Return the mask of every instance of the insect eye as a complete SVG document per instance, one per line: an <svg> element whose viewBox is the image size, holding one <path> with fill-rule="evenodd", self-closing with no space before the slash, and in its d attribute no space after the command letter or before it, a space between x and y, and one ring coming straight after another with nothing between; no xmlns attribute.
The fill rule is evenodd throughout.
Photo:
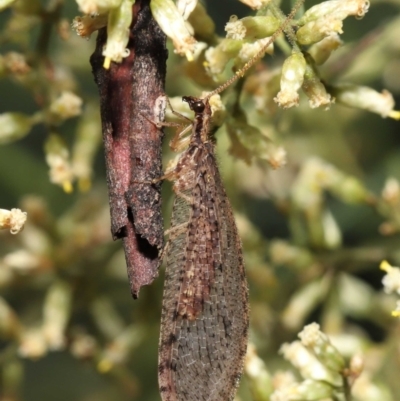
<svg viewBox="0 0 400 401"><path fill-rule="evenodd" d="M204 103L200 101L199 101L193 104L193 111L197 112L195 113L200 113L204 111Z"/></svg>
<svg viewBox="0 0 400 401"><path fill-rule="evenodd" d="M204 103L203 101L190 96L185 96L181 99L184 101L188 103L191 110L192 110L196 113L201 113L204 111L205 107Z"/></svg>

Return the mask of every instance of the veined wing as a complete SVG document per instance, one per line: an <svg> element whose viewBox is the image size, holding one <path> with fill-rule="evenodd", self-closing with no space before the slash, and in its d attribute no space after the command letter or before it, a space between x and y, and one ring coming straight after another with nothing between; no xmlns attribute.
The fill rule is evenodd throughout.
<svg viewBox="0 0 400 401"><path fill-rule="evenodd" d="M199 155L193 187L177 195L173 208L172 227L167 258L160 341L159 362L159 382L163 401L223 401L232 399L242 371L243 360L247 344L248 314L247 286L244 271L241 246L229 201L224 191L211 144L211 148Z"/></svg>

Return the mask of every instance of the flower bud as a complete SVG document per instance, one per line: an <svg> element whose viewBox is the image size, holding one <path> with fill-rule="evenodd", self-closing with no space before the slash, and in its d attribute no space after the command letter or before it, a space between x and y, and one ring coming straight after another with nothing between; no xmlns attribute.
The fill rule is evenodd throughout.
<svg viewBox="0 0 400 401"><path fill-rule="evenodd" d="M302 210L308 210L319 205L322 202L321 195L322 190L326 189L332 192L341 199L349 203L362 203L367 202L370 196L367 190L360 181L353 177L345 174L332 165L323 161L318 158L310 158L304 165L292 190L294 203Z"/></svg>
<svg viewBox="0 0 400 401"><path fill-rule="evenodd" d="M330 210L326 209L323 213L322 218L322 225L324 240L324 245L327 249L331 249L331 250L339 248L342 244L342 235L339 226Z"/></svg>
<svg viewBox="0 0 400 401"><path fill-rule="evenodd" d="M342 84L333 86L331 92L338 103L351 107L368 110L369 111L381 115L382 118L389 117L396 119L400 119L400 112L393 110L394 106L394 99L390 92L384 90L380 93L371 88L363 86L359 86L351 84Z"/></svg>
<svg viewBox="0 0 400 401"><path fill-rule="evenodd" d="M332 345L327 335L320 330L320 326L316 323L312 323L304 327L303 331L298 335L303 345L314 354L323 365L329 369L335 372L341 373L345 367L345 363L344 359L337 349Z"/></svg>
<svg viewBox="0 0 400 401"><path fill-rule="evenodd" d="M16 271L21 274L25 274L31 271L36 269L40 266L41 262L40 258L32 252L22 249L10 253L5 256L3 260L5 265L14 271Z"/></svg>
<svg viewBox="0 0 400 401"><path fill-rule="evenodd" d="M88 14L90 15L79 16L74 18L72 24L72 29L76 32L78 36L85 38L90 38L91 34L96 31L106 26L107 26L107 14Z"/></svg>
<svg viewBox="0 0 400 401"><path fill-rule="evenodd" d="M249 164L254 157L267 161L272 168L276 169L286 165L286 150L282 147L276 144L262 132L259 129L248 124L245 118L239 116L233 120L232 120L227 123L227 132L231 139L231 146L229 150L230 154L242 159Z"/></svg>
<svg viewBox="0 0 400 401"><path fill-rule="evenodd" d="M347 379L350 385L351 386L352 386L359 376L360 376L364 369L365 363L363 356L359 354L356 354L351 357L349 364L349 370L347 374Z"/></svg>
<svg viewBox="0 0 400 401"><path fill-rule="evenodd" d="M333 101L331 95L327 92L325 87L321 81L314 67L314 63L311 57L306 53L306 70L304 76L304 80L302 88L309 100L309 104L311 108L315 108L325 106L327 109Z"/></svg>
<svg viewBox="0 0 400 401"><path fill-rule="evenodd" d="M212 120L213 126L217 126L218 127L222 125L226 119L227 113L225 106L223 103L219 94L217 94L212 96L209 100L209 103L211 108L212 114ZM202 98L203 98L208 95L208 92L202 92L201 97Z"/></svg>
<svg viewBox="0 0 400 401"><path fill-rule="evenodd" d="M312 380L305 380L304 382L298 383L293 384L288 387L281 388L275 391L271 396L271 401L305 401L328 400L332 399L333 390L334 390L332 386L326 383L321 382Z"/></svg>
<svg viewBox="0 0 400 401"><path fill-rule="evenodd" d="M92 358L97 352L97 343L94 337L79 330L73 334L71 343L69 347L70 352L75 358L82 359L87 359Z"/></svg>
<svg viewBox="0 0 400 401"><path fill-rule="evenodd" d="M249 386L253 397L252 398L256 401L264 401L268 400L272 392L272 380L270 375L262 359L258 357L255 347L251 343L249 345L246 356L244 369L246 374L249 381Z"/></svg>
<svg viewBox="0 0 400 401"><path fill-rule="evenodd" d="M150 7L154 18L160 26L163 31L173 42L175 53L186 56L189 61L193 60L193 54L195 50L196 41L193 36L189 33L186 22L178 10L175 4L172 0L152 0L150 3Z"/></svg>
<svg viewBox="0 0 400 401"><path fill-rule="evenodd" d="M324 106L328 109L333 100L330 94L327 92L325 87L318 77L314 77L311 79L305 79L302 88L305 93L309 99L309 104L311 108L316 108Z"/></svg>
<svg viewBox="0 0 400 401"><path fill-rule="evenodd" d="M341 46L343 42L341 40L337 33L333 33L313 45L308 49L308 53L310 54L316 65L321 65L326 62L329 57L330 57L331 53Z"/></svg>
<svg viewBox="0 0 400 401"><path fill-rule="evenodd" d="M339 198L348 203L361 203L368 202L370 196L367 190L361 181L354 177L346 175L338 171L337 177L337 181L333 182L330 188Z"/></svg>
<svg viewBox="0 0 400 401"><path fill-rule="evenodd" d="M50 168L50 181L55 184L62 186L65 192L69 193L73 191L72 184L73 175L69 160L69 152L64 142L58 134L51 134L45 144L46 161Z"/></svg>
<svg viewBox="0 0 400 401"><path fill-rule="evenodd" d="M47 292L43 309L43 318L44 320L42 328L49 349L54 350L59 350L64 348L65 344L65 331L70 315L71 310L72 292L70 285L67 282L57 281L51 285Z"/></svg>
<svg viewBox="0 0 400 401"><path fill-rule="evenodd" d="M272 240L270 244L270 256L272 263L277 264L283 264L300 271L304 269L309 269L315 262L312 253L306 248L298 247L293 245L288 242L281 240Z"/></svg>
<svg viewBox="0 0 400 401"><path fill-rule="evenodd" d="M143 332L140 326L136 325L131 325L124 328L107 346L101 356L97 366L100 372L106 373L106 372L111 370L115 366L125 363L131 354L133 349L135 349L139 343L143 338Z"/></svg>
<svg viewBox="0 0 400 401"><path fill-rule="evenodd" d="M33 121L31 117L27 115L21 113L11 112L0 114L0 144L5 144L22 138L28 134L32 127Z"/></svg>
<svg viewBox="0 0 400 401"><path fill-rule="evenodd" d="M196 7L198 3L198 0L176 0L176 6L181 16L186 20L187 20Z"/></svg>
<svg viewBox="0 0 400 401"><path fill-rule="evenodd" d="M242 47L243 43L241 40L237 40L226 38L221 41L216 47L212 47L208 48L205 52L205 58L206 60L205 65L207 70L211 76L216 76L222 73L230 60L237 56Z"/></svg>
<svg viewBox="0 0 400 401"><path fill-rule="evenodd" d="M391 266L385 259L384 261L382 261L380 265L380 269L386 272L386 274L382 279L382 285L383 283L385 293L389 294L395 292L397 292L400 296L400 268Z"/></svg>
<svg viewBox="0 0 400 401"><path fill-rule="evenodd" d="M51 103L49 109L51 121L55 124L59 123L69 118L71 118L81 114L82 99L76 95L71 92L65 91L55 100Z"/></svg>
<svg viewBox="0 0 400 401"><path fill-rule="evenodd" d="M18 337L21 330L21 326L17 315L7 303L3 298L0 298L0 333L2 337Z"/></svg>
<svg viewBox="0 0 400 401"><path fill-rule="evenodd" d="M400 201L400 186L399 182L396 178L392 177L389 177L386 181L384 187L382 191L382 199L389 204L394 205L392 206L397 205Z"/></svg>
<svg viewBox="0 0 400 401"><path fill-rule="evenodd" d="M286 343L282 345L280 351L289 362L298 369L300 373L304 378L319 381L323 381L339 387L342 383L342 379L339 373L329 369L323 364L308 350L298 341L296 341L289 344Z"/></svg>
<svg viewBox="0 0 400 401"><path fill-rule="evenodd" d="M0 0L0 11L1 11L10 6L15 0Z"/></svg>
<svg viewBox="0 0 400 401"><path fill-rule="evenodd" d="M262 39L258 40L253 43L244 43L241 49L235 62L235 67L239 68L243 67L246 63L259 53L264 47L266 45L271 41L269 37ZM272 54L273 52L273 43L269 43L271 44L265 49L265 53Z"/></svg>
<svg viewBox="0 0 400 401"><path fill-rule="evenodd" d="M281 88L274 100L280 106L284 108L289 108L294 106L298 106L299 100L298 91L302 86L306 69L306 61L302 53L296 52L286 59L283 65L281 79L280 88Z"/></svg>
<svg viewBox="0 0 400 401"><path fill-rule="evenodd" d="M301 17L298 22L300 26L309 22L317 20L327 16L330 16L338 20L342 20L351 15L361 18L365 15L369 8L369 0L330 0L318 4L312 7L306 11L302 17Z"/></svg>
<svg viewBox="0 0 400 401"><path fill-rule="evenodd" d="M1 69L4 69L8 73L15 76L21 76L25 75L30 72L31 68L28 64L27 60L25 55L13 51L5 54L2 58L2 65Z"/></svg>
<svg viewBox="0 0 400 401"><path fill-rule="evenodd" d="M389 389L388 385L381 382L376 383L372 381L372 371L366 371L356 380L351 388L351 395L355 400L370 401L395 401L397 397L393 397L393 392Z"/></svg>
<svg viewBox="0 0 400 401"><path fill-rule="evenodd" d="M22 335L19 347L18 352L21 356L25 358L36 359L43 357L47 352L46 340L41 330L34 328L30 328L22 333Z"/></svg>
<svg viewBox="0 0 400 401"><path fill-rule="evenodd" d="M88 105L77 127L76 136L72 152L72 170L78 181L79 188L83 191L87 191L90 187L91 183L91 177L93 173L93 161L101 141L101 134L100 119L98 115L98 110L91 105Z"/></svg>
<svg viewBox="0 0 400 401"><path fill-rule="evenodd" d="M230 39L238 40L242 40L245 38L246 32L246 28L242 22L236 15L232 15L229 20L229 21L225 26L225 31L227 32L226 37Z"/></svg>
<svg viewBox="0 0 400 401"><path fill-rule="evenodd" d="M0 229L9 229L11 234L16 234L20 232L23 228L25 224L27 217L27 213L20 210L20 209L14 208L10 210L0 209Z"/></svg>
<svg viewBox="0 0 400 401"><path fill-rule="evenodd" d="M337 19L333 16L326 16L314 21L311 21L299 28L296 34L297 41L302 45L310 45L318 42L328 36L334 35L336 33L342 33L342 20Z"/></svg>
<svg viewBox="0 0 400 401"><path fill-rule="evenodd" d="M196 0L196 6L192 13L189 16L187 20L193 28L194 32L195 32L198 39L208 43L214 40L215 30L215 24L212 18L208 14L203 4L202 4ZM207 47L206 43L203 43L203 46Z"/></svg>
<svg viewBox="0 0 400 401"><path fill-rule="evenodd" d="M272 16L261 16L247 17L238 20L236 16L232 16L227 24L226 23L225 29L227 33L227 38L237 39L244 40L242 39L255 40L265 38L273 35L280 25L280 21L276 18Z"/></svg>
<svg viewBox="0 0 400 401"><path fill-rule="evenodd" d="M396 304L396 308L393 312L392 310L392 316L395 317L400 317L400 301L397 301Z"/></svg>
<svg viewBox="0 0 400 401"><path fill-rule="evenodd" d="M122 62L122 59L128 57L130 53L126 46L127 46L129 39L129 28L132 21L132 0L123 0L119 7L114 8L108 13L107 32L107 42L101 54L105 57L103 65L105 69L109 69L111 61L119 63Z"/></svg>

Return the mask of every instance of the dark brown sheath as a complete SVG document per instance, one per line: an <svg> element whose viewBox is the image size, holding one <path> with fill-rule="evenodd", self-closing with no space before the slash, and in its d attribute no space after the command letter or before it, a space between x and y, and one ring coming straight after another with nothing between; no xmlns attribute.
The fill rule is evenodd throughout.
<svg viewBox="0 0 400 401"><path fill-rule="evenodd" d="M133 297L137 299L141 286L150 284L158 274L158 268L160 264L159 253L163 246L163 231L161 209L161 184L151 185L140 183L160 176L162 171L161 152L163 132L142 115L152 113L157 98L164 93L164 86L167 54L164 35L152 16L149 4L151 0L137 0L133 6L133 18L127 47L131 53L120 63L112 63L109 71L103 67L104 59L102 52L107 39L106 28L101 29L98 35L96 49L91 59L94 76L99 89L100 97L103 138L105 153L111 217L111 228L113 240L122 238L125 252L129 281Z"/></svg>
<svg viewBox="0 0 400 401"><path fill-rule="evenodd" d="M248 290L244 268L241 243L231 207L220 176L214 151L214 143L209 139L211 109L208 101L191 97L183 97L195 114L195 119L188 149L181 156L174 170L165 176L174 181L173 189L176 195L173 210L166 259L166 270L159 349L159 383L162 401L229 401L234 397L243 368L243 361L246 353L249 321Z"/></svg>

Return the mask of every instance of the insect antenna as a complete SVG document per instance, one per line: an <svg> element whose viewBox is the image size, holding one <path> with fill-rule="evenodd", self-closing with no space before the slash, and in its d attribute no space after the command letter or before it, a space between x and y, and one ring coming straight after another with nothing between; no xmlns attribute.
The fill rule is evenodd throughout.
<svg viewBox="0 0 400 401"><path fill-rule="evenodd" d="M263 57L267 49L277 38L281 33L285 31L299 9L303 4L305 0L297 0L291 11L287 16L284 21L277 30L270 38L266 44L258 51L256 55L251 58L244 66L237 70L233 76L224 83L215 89L207 95L204 99L206 101L214 95L222 92L231 85L244 76L244 75L257 61Z"/></svg>

